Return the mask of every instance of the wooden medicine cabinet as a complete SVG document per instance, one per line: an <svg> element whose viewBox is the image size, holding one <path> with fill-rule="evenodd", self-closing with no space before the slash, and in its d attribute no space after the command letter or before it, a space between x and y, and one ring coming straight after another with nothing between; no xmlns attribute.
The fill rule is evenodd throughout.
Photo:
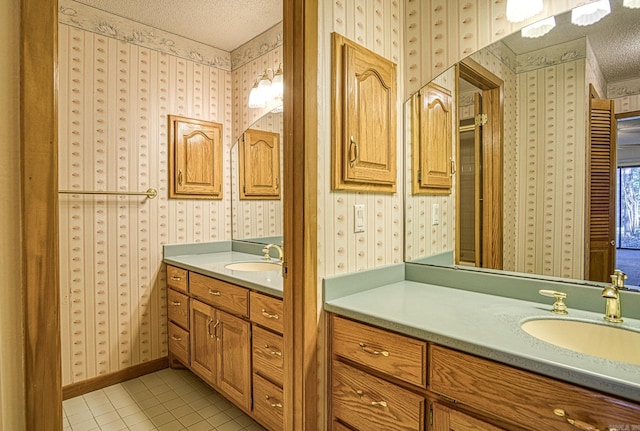
<svg viewBox="0 0 640 431"><path fill-rule="evenodd" d="M386 192L396 192L397 112L396 64L389 60L333 32L332 49L332 186L333 190L352 190Z"/></svg>
<svg viewBox="0 0 640 431"><path fill-rule="evenodd" d="M240 199L258 199L262 200L269 199L280 200L280 134L267 131L250 129L245 132L240 141L239 156L239 177Z"/></svg>
<svg viewBox="0 0 640 431"><path fill-rule="evenodd" d="M169 115L169 197L185 199L222 199L222 124L172 115Z"/></svg>

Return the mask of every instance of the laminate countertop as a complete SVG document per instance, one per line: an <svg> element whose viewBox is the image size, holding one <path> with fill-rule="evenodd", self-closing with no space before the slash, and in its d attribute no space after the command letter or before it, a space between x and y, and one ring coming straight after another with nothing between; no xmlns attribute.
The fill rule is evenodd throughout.
<svg viewBox="0 0 640 431"><path fill-rule="evenodd" d="M627 318L620 324L609 324L603 320L603 314L569 308L569 315L562 316L551 313L551 304L546 304L412 281L404 280L341 295L333 293L327 296L327 286L325 281L325 310L339 315L510 365L631 400L640 402L640 366L579 353L544 342L526 333L520 326L524 321L539 319L566 319L586 321L640 332L640 320ZM620 345L619 349L635 349L640 356L640 346L630 346Z"/></svg>
<svg viewBox="0 0 640 431"><path fill-rule="evenodd" d="M283 281L280 269L269 271L241 271L227 269L226 265L236 262L266 262L261 256L237 251L220 251L218 252L210 252L165 256L163 261L170 265L218 279L277 297L282 298L283 294Z"/></svg>

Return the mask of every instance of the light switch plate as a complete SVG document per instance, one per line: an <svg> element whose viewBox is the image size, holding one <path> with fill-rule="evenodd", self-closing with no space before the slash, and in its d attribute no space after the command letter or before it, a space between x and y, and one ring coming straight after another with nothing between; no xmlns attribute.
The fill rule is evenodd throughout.
<svg viewBox="0 0 640 431"><path fill-rule="evenodd" d="M438 203L433 203L432 206L432 226L439 225L440 221L440 204Z"/></svg>
<svg viewBox="0 0 640 431"><path fill-rule="evenodd" d="M354 233L360 233L365 231L365 204L354 204Z"/></svg>

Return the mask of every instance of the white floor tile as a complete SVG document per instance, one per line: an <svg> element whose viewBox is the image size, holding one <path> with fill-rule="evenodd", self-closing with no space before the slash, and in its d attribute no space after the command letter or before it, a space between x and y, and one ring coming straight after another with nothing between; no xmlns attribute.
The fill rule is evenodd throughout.
<svg viewBox="0 0 640 431"><path fill-rule="evenodd" d="M166 369L155 373L95 391L63 402L63 425L65 431L224 431L265 431L259 425L219 394L187 370L178 370Z"/></svg>

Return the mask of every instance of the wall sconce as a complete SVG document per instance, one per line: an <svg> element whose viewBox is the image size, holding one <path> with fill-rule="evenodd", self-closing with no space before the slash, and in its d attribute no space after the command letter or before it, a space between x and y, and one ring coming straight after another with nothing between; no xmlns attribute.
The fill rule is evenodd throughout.
<svg viewBox="0 0 640 431"><path fill-rule="evenodd" d="M571 22L576 25L583 26L591 25L598 21L611 12L609 0L601 0L590 3L577 7L571 11Z"/></svg>
<svg viewBox="0 0 640 431"><path fill-rule="evenodd" d="M264 108L271 105L277 104L281 107L283 100L283 73L282 66L281 63L275 73L272 68L267 68L259 79L255 83L250 93L249 97L248 106L251 108Z"/></svg>
<svg viewBox="0 0 640 431"><path fill-rule="evenodd" d="M536 22L521 29L521 36L525 38L537 38L542 36L546 34L554 28L556 24L555 17L550 17L537 22Z"/></svg>
<svg viewBox="0 0 640 431"><path fill-rule="evenodd" d="M507 0L506 11L506 16L509 22L515 23L523 21L539 13L543 10L543 0Z"/></svg>
<svg viewBox="0 0 640 431"><path fill-rule="evenodd" d="M635 8L640 8L640 0L624 0L623 2L623 6L625 7L634 9Z"/></svg>

